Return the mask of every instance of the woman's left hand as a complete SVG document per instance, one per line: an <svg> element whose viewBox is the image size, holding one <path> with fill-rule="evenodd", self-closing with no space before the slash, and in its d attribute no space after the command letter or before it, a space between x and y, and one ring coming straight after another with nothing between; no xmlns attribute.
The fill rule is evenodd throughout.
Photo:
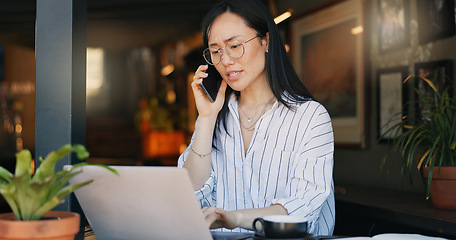
<svg viewBox="0 0 456 240"><path fill-rule="evenodd" d="M203 207L202 210L205 216L205 219L211 229L220 228L225 227L223 228L232 229L238 227L237 222L237 216L235 212L225 211L225 210L213 207Z"/></svg>
<svg viewBox="0 0 456 240"><path fill-rule="evenodd" d="M207 207L201 208L205 216L205 219L211 229L220 228L225 227L223 228L231 229L239 227L249 230L253 230L252 224L255 218L262 217L269 215L288 215L287 211L282 205L278 204L274 204L268 207L260 208L242 209L238 210L228 211L214 207Z"/></svg>

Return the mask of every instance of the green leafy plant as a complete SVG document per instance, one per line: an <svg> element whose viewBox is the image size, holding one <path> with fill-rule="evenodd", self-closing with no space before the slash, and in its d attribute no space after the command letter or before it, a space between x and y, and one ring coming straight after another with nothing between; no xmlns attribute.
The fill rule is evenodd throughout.
<svg viewBox="0 0 456 240"><path fill-rule="evenodd" d="M418 98L416 103L422 106L423 110L420 116L413 118L407 116L403 117L401 121L390 128L384 133L394 132L394 137L390 150L384 157L382 161L383 166L389 154L393 150L399 150L402 157L403 165L402 173L408 173L411 182L412 180L412 172L415 171L415 167L420 171L423 165L430 167L428 178L426 196L429 197L432 177L434 167L443 167L456 166L456 96L451 96L450 91L452 86L445 88L440 92L433 81L419 76L411 75L404 82L404 83L411 78L416 78L423 81L432 88L433 92L432 96L425 96L419 90L415 88ZM416 102L409 102L412 104Z"/></svg>
<svg viewBox="0 0 456 240"><path fill-rule="evenodd" d="M187 119L187 113L186 109L180 106L173 100L168 100L166 91L161 93L157 93L156 96L149 99L145 98L141 100L139 105L139 109L135 115L135 122L137 129L143 132L147 132L151 130L160 131L167 131L182 130L186 129Z"/></svg>
<svg viewBox="0 0 456 240"><path fill-rule="evenodd" d="M32 156L29 150L22 150L16 154L16 164L15 173L13 174L4 168L0 166L0 193L5 199L18 220L39 220L46 213L62 202L63 198L77 189L86 185L92 182L92 179L78 184L72 185L67 184L71 178L80 173L80 171L75 171L78 167L90 164L85 162L73 165L71 169L55 172L56 163L65 156L74 151L79 159L85 159L90 155L84 146L77 144L74 145L66 144L56 151L50 152L44 160L40 157L41 165L36 169L35 174L32 174L32 165L31 167ZM95 164L108 169L116 174L118 174L115 170L107 166Z"/></svg>

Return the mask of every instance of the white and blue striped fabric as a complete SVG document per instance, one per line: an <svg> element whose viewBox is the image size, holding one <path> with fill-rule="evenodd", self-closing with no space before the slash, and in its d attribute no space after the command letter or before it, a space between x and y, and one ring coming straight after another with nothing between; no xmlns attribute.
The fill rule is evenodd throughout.
<svg viewBox="0 0 456 240"><path fill-rule="evenodd" d="M227 132L223 131L219 132L216 144L217 151L213 150L211 155L212 169L212 174L203 188L195 193L202 206L214 206L228 211L242 209L267 207L273 204L280 204L285 207L290 215L302 216L309 219L309 233L321 235L332 235L335 221L335 210L333 176L333 163L334 141L331 121L328 113L322 105L314 101L309 101L296 106L295 110L291 110L276 101L271 109L265 113L257 123L249 148L245 155L243 140L241 136L237 98L232 94L228 105L230 112L227 118ZM178 166L182 168L191 146L179 157ZM247 231L243 229L238 228L234 230L224 229L218 231Z"/></svg>

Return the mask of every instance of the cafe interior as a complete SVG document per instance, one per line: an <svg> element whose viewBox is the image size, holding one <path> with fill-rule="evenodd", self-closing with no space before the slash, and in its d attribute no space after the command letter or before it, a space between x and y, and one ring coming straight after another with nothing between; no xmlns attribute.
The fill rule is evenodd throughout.
<svg viewBox="0 0 456 240"><path fill-rule="evenodd" d="M37 159L52 147L75 141L84 144L90 153L88 162L112 165L145 166L176 166L178 157L186 148L193 132L197 113L190 84L196 69L204 61L202 57L203 45L200 28L202 18L216 0L87 0L86 4L65 0L53 8L41 0L1 0L0 5L0 165L12 171L15 165L15 153L23 149L29 149ZM299 76L313 94L328 110L332 118L335 142L333 178L335 187L336 219L334 236L373 236L385 233L415 234L456 239L456 207L445 209L437 208L426 196L426 180L415 164L409 174L405 172L403 158L398 150L391 150L395 135L385 129L403 115L414 114L420 110L420 106L407 103L416 99L414 87L419 88L418 80L403 82L410 75L422 75L442 81L453 89L454 70L456 61L455 0L428 1L424 0L330 0L308 1L284 0L262 0L275 19L289 56ZM46 17L67 9L74 14L72 22L46 22ZM453 188L446 187L456 204L456 176L453 177ZM0 196L0 214L11 211ZM62 31L62 37L56 41L49 37L55 31ZM437 69L447 77L437 76ZM77 60L85 57L84 65Z"/></svg>

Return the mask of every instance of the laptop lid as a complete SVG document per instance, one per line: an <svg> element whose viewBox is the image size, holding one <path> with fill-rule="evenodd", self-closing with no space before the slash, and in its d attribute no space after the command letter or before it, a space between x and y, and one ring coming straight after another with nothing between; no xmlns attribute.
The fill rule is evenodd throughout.
<svg viewBox="0 0 456 240"><path fill-rule="evenodd" d="M75 191L76 196L95 235L98 240L137 239L159 239L163 240L188 239L208 240L212 238L206 222L195 197L187 171L183 168L167 167L111 166L119 172L120 177L103 168L96 166L82 166L82 172L70 180L71 184L79 183L91 179L95 181Z"/></svg>

